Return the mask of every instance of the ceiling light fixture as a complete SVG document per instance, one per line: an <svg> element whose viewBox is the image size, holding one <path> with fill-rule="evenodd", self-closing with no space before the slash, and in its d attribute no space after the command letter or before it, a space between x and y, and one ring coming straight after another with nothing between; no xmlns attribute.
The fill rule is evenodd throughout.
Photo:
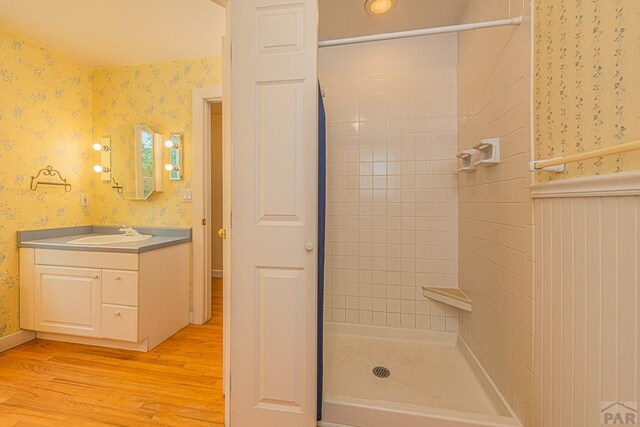
<svg viewBox="0 0 640 427"><path fill-rule="evenodd" d="M377 16L385 14L395 7L396 3L396 0L367 0L365 4L365 9L368 14L375 16Z"/></svg>

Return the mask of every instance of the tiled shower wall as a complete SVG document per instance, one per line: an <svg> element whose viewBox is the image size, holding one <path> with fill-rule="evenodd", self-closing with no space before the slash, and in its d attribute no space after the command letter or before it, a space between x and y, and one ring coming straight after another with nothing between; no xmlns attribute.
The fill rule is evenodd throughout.
<svg viewBox="0 0 640 427"><path fill-rule="evenodd" d="M458 287L457 186L455 168L457 137L456 63L457 59L457 35L444 35L418 39L409 39L321 49L319 55L319 73L327 114L327 209L325 315L326 321L397 327L458 331L458 313L440 303L431 302L422 295L422 286Z"/></svg>
<svg viewBox="0 0 640 427"><path fill-rule="evenodd" d="M505 398L526 426L533 425L533 291L532 208L527 192L531 179L527 164L531 156L531 9L529 0L470 0L461 22L475 22L524 15L526 19L521 26L497 28L460 33L458 40L458 72L459 150L470 148L484 138L499 137L501 141L501 164L459 175L460 226L460 288L469 294L473 302L473 312L460 314L460 333L491 377Z"/></svg>

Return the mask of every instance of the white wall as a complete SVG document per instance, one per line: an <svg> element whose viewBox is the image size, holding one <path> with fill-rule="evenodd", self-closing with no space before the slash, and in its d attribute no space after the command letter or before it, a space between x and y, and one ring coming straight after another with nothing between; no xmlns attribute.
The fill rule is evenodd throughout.
<svg viewBox="0 0 640 427"><path fill-rule="evenodd" d="M325 320L330 321L400 327L458 331L458 322L456 309L446 311L443 304L430 302L422 294L422 286L457 287L457 198L455 164L457 137L456 73L457 51L455 34L319 49L319 78L324 91L328 118L327 245L325 304Z"/></svg>

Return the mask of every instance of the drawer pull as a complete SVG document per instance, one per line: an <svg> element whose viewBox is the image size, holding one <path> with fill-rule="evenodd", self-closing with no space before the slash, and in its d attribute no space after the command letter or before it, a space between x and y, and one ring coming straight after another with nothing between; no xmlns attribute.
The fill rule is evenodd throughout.
<svg viewBox="0 0 640 427"><path fill-rule="evenodd" d="M119 281L121 280L121 277L120 276L116 276L115 275L114 280Z"/></svg>
<svg viewBox="0 0 640 427"><path fill-rule="evenodd" d="M121 316L121 312L119 311L115 311L114 314L114 316Z"/></svg>
<svg viewBox="0 0 640 427"><path fill-rule="evenodd" d="M98 280L99 278L99 276L97 275L93 277L93 279Z"/></svg>

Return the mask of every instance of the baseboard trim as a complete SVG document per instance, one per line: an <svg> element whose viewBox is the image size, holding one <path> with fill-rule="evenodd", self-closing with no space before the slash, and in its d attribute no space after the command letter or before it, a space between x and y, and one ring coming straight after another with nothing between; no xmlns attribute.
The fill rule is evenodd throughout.
<svg viewBox="0 0 640 427"><path fill-rule="evenodd" d="M35 332L26 330L21 330L14 333L10 334L6 336L0 337L0 353L10 349L32 340L36 338Z"/></svg>
<svg viewBox="0 0 640 427"><path fill-rule="evenodd" d="M42 332L38 332L36 337L41 339L55 341L87 345L120 349L144 352L149 352L148 338L136 343L91 337L75 336Z"/></svg>
<svg viewBox="0 0 640 427"><path fill-rule="evenodd" d="M223 278L223 272L222 270L218 270L212 269L211 272L211 277L219 278Z"/></svg>
<svg viewBox="0 0 640 427"><path fill-rule="evenodd" d="M531 185L531 198L584 197L605 197L628 196L635 196L640 195L640 172L634 171L630 172L624 172L602 175L576 178L562 179Z"/></svg>

